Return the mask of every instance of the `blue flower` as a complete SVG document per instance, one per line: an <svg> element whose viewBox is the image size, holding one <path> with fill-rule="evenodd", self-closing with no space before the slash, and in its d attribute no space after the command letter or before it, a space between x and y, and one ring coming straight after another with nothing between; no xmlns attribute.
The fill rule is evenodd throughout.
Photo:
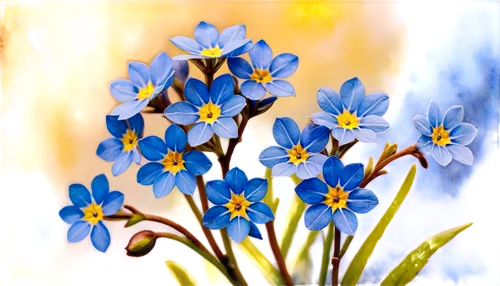
<svg viewBox="0 0 500 286"><path fill-rule="evenodd" d="M238 168L233 168L228 172L223 180L219 180L209 181L206 186L206 191L208 199L215 205L204 214L203 221L204 226L211 229L219 229L226 227L229 236L235 241L239 243L243 241L247 235L260 239L262 239L260 232L255 223L260 224L267 223L275 218L270 208L265 203L260 202L265 196L267 192L268 184L267 180L259 178L249 180L244 172Z"/></svg>
<svg viewBox="0 0 500 286"><path fill-rule="evenodd" d="M144 122L142 115L139 113L126 120L119 120L117 116L106 115L106 123L108 131L113 135L113 138L108 138L100 143L97 149L96 154L104 160L110 162L114 162L112 166L112 173L114 176L118 176L128 169L133 161L137 164L140 164L141 160L141 156L138 150L137 145L138 140L142 137Z"/></svg>
<svg viewBox="0 0 500 286"><path fill-rule="evenodd" d="M196 181L195 176L203 175L211 168L212 164L205 154L199 151L194 150L184 153L187 142L187 137L184 131L178 126L174 124L165 129L165 141L156 136L149 136L139 140L139 146L143 156L148 160L153 162L148 163L141 167L137 174L137 182L143 185L153 185L153 190L155 197L160 198L169 194L175 185L183 194L192 195L196 187Z"/></svg>
<svg viewBox="0 0 500 286"><path fill-rule="evenodd" d="M453 106L448 109L443 116L439 107L436 103L431 101L426 117L418 113L413 119L415 127L422 135L417 139L417 147L422 151L428 153L432 153L433 158L442 166L446 166L454 159L459 162L466 165L472 165L473 161L473 155L470 149L465 146L470 144L476 137L478 130L472 124L466 123L462 123L464 115L463 106Z"/></svg>
<svg viewBox="0 0 500 286"><path fill-rule="evenodd" d="M324 163L323 170L323 176L326 183L317 178L313 178L302 181L295 189L298 196L306 203L312 205L305 211L305 226L311 230L320 230L327 226L332 220L336 228L342 232L349 235L354 235L358 226L358 222L354 212L363 214L368 212L374 208L378 203L378 199L372 191L362 188L358 188L364 177L364 170L362 164L350 164L344 167L343 163L336 157L332 156Z"/></svg>
<svg viewBox="0 0 500 286"><path fill-rule="evenodd" d="M219 34L216 27L206 22L202 21L197 26L194 31L194 40L188 37L182 36L177 36L169 40L180 49L189 53L181 55L175 56L174 59L179 60L217 58L231 58L248 52L252 48L251 39L245 39L246 33L246 25L237 25L226 28Z"/></svg>
<svg viewBox="0 0 500 286"><path fill-rule="evenodd" d="M228 66L231 72L239 78L245 79L241 86L241 91L244 96L253 100L258 100L264 97L267 91L274 96L291 96L295 95L294 87L288 82L283 79L292 75L298 67L299 60L297 56L289 53L284 53L277 56L273 59L272 50L264 40L259 40L249 52L253 67L245 60L241 58L233 58L228 60Z"/></svg>
<svg viewBox="0 0 500 286"><path fill-rule="evenodd" d="M296 123L290 118L285 117L276 119L273 128L273 134L276 141L280 146L273 146L266 149L260 154L259 159L261 163L267 167L272 169L272 176L292 176L295 172L300 179L306 179L315 177L320 173L327 156L319 153L327 146L329 139L329 131L327 127L310 124L305 127L301 133Z"/></svg>
<svg viewBox="0 0 500 286"><path fill-rule="evenodd" d="M118 191L109 192L109 184L106 175L102 174L95 177L91 183L92 195L84 185L80 184L73 184L69 186L69 197L73 205L67 206L61 209L59 213L62 220L72 226L68 229L67 238L68 242L73 243L79 242L85 238L90 234L92 243L98 251L105 252L110 244L110 235L108 230L103 223L104 216L111 216L118 212L122 207L124 200L124 195Z"/></svg>
<svg viewBox="0 0 500 286"><path fill-rule="evenodd" d="M178 102L173 104L166 108L165 115L168 119L175 123L183 125L189 125L195 123L188 132L188 140L190 145L194 147L202 144L210 140L214 133L219 136L225 138L236 138L238 135L238 128L236 122L231 118L238 114L246 105L246 100L241 96L234 94L234 82L229 74L224 74L215 79L210 89L201 81L193 78L189 78L185 85L184 91L187 102Z"/></svg>
<svg viewBox="0 0 500 286"><path fill-rule="evenodd" d="M163 89L167 88L172 84L174 77L174 72L172 66L172 59L166 53L161 52L153 59L149 68L145 63L132 61L128 65L128 73L130 80L121 78L114 81L110 84L110 90L113 97L117 100L123 103L115 107L112 111L112 115L118 115L120 120L127 119L138 113L147 106L149 102L157 96Z"/></svg>
<svg viewBox="0 0 500 286"><path fill-rule="evenodd" d="M383 133L389 129L389 124L381 117L386 113L389 103L389 99L387 95L380 92L376 92L365 96L365 89L359 78L353 78L343 83L340 89L340 96L335 90L328 88L322 88L318 91L317 100L320 107L324 112L315 113L312 117L312 121L316 124L328 127L331 131L332 136L339 141L340 146L349 143L356 139L362 142L372 143L377 141L377 134Z"/></svg>

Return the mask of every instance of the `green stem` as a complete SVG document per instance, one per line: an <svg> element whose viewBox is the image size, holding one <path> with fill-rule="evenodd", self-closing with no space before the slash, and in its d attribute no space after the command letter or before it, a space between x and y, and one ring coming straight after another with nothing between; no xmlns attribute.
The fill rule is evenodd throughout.
<svg viewBox="0 0 500 286"><path fill-rule="evenodd" d="M299 265L302 261L308 259L309 251L310 248L317 238L320 232L321 231L310 231L306 240L306 241L299 252L295 261L295 265Z"/></svg>
<svg viewBox="0 0 500 286"><path fill-rule="evenodd" d="M261 267L262 271L266 278L271 284L276 285L283 285L284 283L281 274L273 265L262 253L251 241L248 237L239 245L246 253L254 259L257 264Z"/></svg>
<svg viewBox="0 0 500 286"><path fill-rule="evenodd" d="M327 274L328 267L330 263L330 256L332 244L334 236L334 227L333 223L330 223L328 227L328 231L327 236L324 242L322 258L322 261L320 271L319 282L318 286L325 286Z"/></svg>
<svg viewBox="0 0 500 286"><path fill-rule="evenodd" d="M196 205L191 195L184 195L192 211L199 223L203 222L202 221L202 215L200 211Z"/></svg>
<svg viewBox="0 0 500 286"><path fill-rule="evenodd" d="M222 228L224 229L221 229L221 233L225 249L227 254L227 258L229 261L228 265L233 272L234 270L234 274L238 281L239 281L244 285L248 285L245 280L237 264L237 262L232 248L231 241L227 233L227 232L226 228Z"/></svg>
<svg viewBox="0 0 500 286"><path fill-rule="evenodd" d="M349 235L350 236L347 236L345 240L339 253L338 258L341 259L344 255L348 249L354 237Z"/></svg>
<svg viewBox="0 0 500 286"><path fill-rule="evenodd" d="M281 252L284 258L286 258L290 248L296 230L299 222L306 208L306 204L302 200L296 196L294 196L294 200L291 207L289 216L290 218L283 237L281 244Z"/></svg>

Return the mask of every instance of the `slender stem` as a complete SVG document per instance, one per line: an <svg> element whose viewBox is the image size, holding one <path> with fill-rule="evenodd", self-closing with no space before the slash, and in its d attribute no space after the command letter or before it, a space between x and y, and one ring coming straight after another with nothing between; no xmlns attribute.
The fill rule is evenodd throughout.
<svg viewBox="0 0 500 286"><path fill-rule="evenodd" d="M225 229L221 229L221 233L224 245L226 249L227 255L227 259L222 263L224 264L225 263L229 268L230 273L233 277L233 274L237 279L239 281L244 285L248 285L243 276L237 264L237 262L231 245L231 241L227 233L226 227Z"/></svg>
<svg viewBox="0 0 500 286"><path fill-rule="evenodd" d="M214 74L210 72L206 72L208 73L205 73L205 78L206 86L207 84L208 88L210 88L212 83L213 83L214 78Z"/></svg>
<svg viewBox="0 0 500 286"><path fill-rule="evenodd" d="M340 260L343 257L350 245L354 237L355 236L348 235L345 240L343 244L339 254L338 257Z"/></svg>
<svg viewBox="0 0 500 286"><path fill-rule="evenodd" d="M201 225L202 221L202 215L200 211L196 205L194 201L192 196L190 195L184 195L189 205L195 216Z"/></svg>
<svg viewBox="0 0 500 286"><path fill-rule="evenodd" d="M285 285L289 286L293 286L293 282L291 277L287 270L286 263L282 254L279 247L276 236L274 226L274 221L269 221L271 222L266 223L266 228L268 233L270 245L275 258L284 281L285 281Z"/></svg>
<svg viewBox="0 0 500 286"><path fill-rule="evenodd" d="M255 261L261 268L264 275L268 280L268 281L274 285L283 285L284 283L281 274L256 246L252 242L248 237L243 242L239 244L240 248L246 252L248 256L252 257Z"/></svg>
<svg viewBox="0 0 500 286"><path fill-rule="evenodd" d="M236 145L242 141L242 137L244 130L246 127L249 120L249 117L243 116L238 131L238 136L235 138L230 139L226 153L224 156L219 157L219 161L221 165L223 176L224 178L225 174L229 171L230 162L232 158L232 156L236 147Z"/></svg>
<svg viewBox="0 0 500 286"><path fill-rule="evenodd" d="M330 259L330 255L334 234L334 227L333 223L330 223L328 227L328 231L327 236L324 242L322 258L322 261L320 271L319 282L319 286L325 286L327 274L328 267Z"/></svg>
<svg viewBox="0 0 500 286"><path fill-rule="evenodd" d="M298 196L294 196L294 199L291 206L290 211L289 217L288 224L286 228L285 233L282 238L281 249L282 255L286 258L288 254L290 248L297 228L301 218L307 206Z"/></svg>
<svg viewBox="0 0 500 286"><path fill-rule="evenodd" d="M203 177L201 176L196 176L197 186L199 190L200 197L203 213L206 213L208 209L208 199L206 193L206 189Z"/></svg>
<svg viewBox="0 0 500 286"><path fill-rule="evenodd" d="M331 261L332 265L332 286L337 286L338 284L338 277L339 271L340 259L341 259L339 255L340 250L341 232L336 228L335 228L334 249L334 253Z"/></svg>

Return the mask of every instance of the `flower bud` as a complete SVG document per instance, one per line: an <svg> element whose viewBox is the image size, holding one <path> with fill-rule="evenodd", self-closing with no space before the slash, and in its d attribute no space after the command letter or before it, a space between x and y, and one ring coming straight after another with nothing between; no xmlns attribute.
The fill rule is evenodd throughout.
<svg viewBox="0 0 500 286"><path fill-rule="evenodd" d="M154 248L157 238L154 232L147 230L139 232L132 236L126 248L127 255L133 257L139 257L143 256L147 254Z"/></svg>

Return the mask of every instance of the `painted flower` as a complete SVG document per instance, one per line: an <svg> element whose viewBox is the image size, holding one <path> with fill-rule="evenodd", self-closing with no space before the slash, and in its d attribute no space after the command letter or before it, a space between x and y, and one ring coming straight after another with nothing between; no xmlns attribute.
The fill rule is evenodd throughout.
<svg viewBox="0 0 500 286"><path fill-rule="evenodd" d="M261 201L266 196L268 185L267 180L259 178L249 180L244 172L238 168L233 168L228 172L223 180L219 180L209 181L206 186L206 191L208 199L215 205L206 212L203 218L203 225L208 228L213 229L219 229L226 227L229 236L235 241L239 243L243 241L248 235L255 238L262 239L260 232L255 224L261 224L266 223L274 219L274 215L269 207Z"/></svg>
<svg viewBox="0 0 500 286"><path fill-rule="evenodd" d="M276 119L273 128L273 134L276 141L280 146L274 146L266 148L259 156L260 162L267 167L272 169L272 176L290 176L296 174L301 179L306 179L316 177L321 171L327 156L319 153L327 146L329 139L329 131L327 127L310 124L305 127L301 133L297 124L290 118L285 117Z"/></svg>
<svg viewBox="0 0 500 286"><path fill-rule="evenodd" d="M386 113L389 103L389 99L386 94L379 92L372 93L365 96L365 89L359 78L353 78L343 83L340 89L340 96L335 90L328 88L322 88L318 91L317 100L320 107L325 112L319 112L313 115L311 119L316 124L328 127L331 131L332 136L339 141L340 146L349 143L356 139L362 142L372 143L377 141L377 134L383 133L389 129L389 124L381 117Z"/></svg>
<svg viewBox="0 0 500 286"><path fill-rule="evenodd" d="M297 70L298 66L299 58L295 55L288 53L284 53L277 56L273 59L272 50L264 40L259 40L249 52L253 67L244 59L240 58L233 58L228 60L228 66L231 72L238 77L245 80L241 85L241 91L244 96L253 100L259 100L265 96L266 90L271 94L275 96L291 96L295 95L294 87L288 82L282 79L289 77Z"/></svg>
<svg viewBox="0 0 500 286"><path fill-rule="evenodd" d="M170 39L173 44L180 49L189 53L181 55L175 56L174 59L179 60L217 58L231 58L246 53L252 46L251 39L245 39L246 33L246 25L237 25L226 28L219 34L216 27L206 22L202 21L197 26L194 31L194 40L188 37L182 36L177 36Z"/></svg>
<svg viewBox="0 0 500 286"><path fill-rule="evenodd" d="M437 104L431 101L426 117L418 113L413 119L415 127L422 135L417 139L417 147L422 151L428 153L432 153L433 158L442 166L446 166L454 159L462 164L469 165L473 165L473 155L471 151L467 146L475 139L478 131L472 124L466 123L462 123L464 115L464 111L463 106L452 106L442 115L441 110Z"/></svg>
<svg viewBox="0 0 500 286"><path fill-rule="evenodd" d="M210 89L201 81L193 78L189 78L185 85L184 91L187 102L176 102L165 109L165 116L170 120L177 124L186 125L194 124L188 132L188 140L190 145L194 147L202 144L210 140L214 133L219 136L225 138L236 138L238 134L238 128L236 123L232 117L240 113L242 109L246 106L246 100L241 96L234 94L234 82L229 74L224 74L215 79Z"/></svg>
<svg viewBox="0 0 500 286"><path fill-rule="evenodd" d="M145 63L132 61L128 65L128 74L130 80L121 78L111 82L110 89L112 96L117 100L123 103L115 107L112 111L112 115L118 115L120 120L128 119L138 113L147 106L149 102L157 96L163 89L167 88L172 84L174 77L174 72L172 66L172 59L166 53L161 52L152 60L149 68Z"/></svg>
<svg viewBox="0 0 500 286"><path fill-rule="evenodd" d="M168 127L165 132L165 141L156 136L149 136L139 140L139 146L143 156L148 160L153 162L148 163L141 167L137 174L137 182L146 186L153 185L153 192L156 198L160 198L169 194L175 185L183 194L192 195L196 188L196 181L195 176L203 175L211 168L212 164L205 154L199 151L194 150L184 153L187 142L187 137L184 131L178 126L174 124Z"/></svg>
<svg viewBox="0 0 500 286"><path fill-rule="evenodd" d="M112 173L114 176L118 176L128 169L133 161L137 164L140 164L141 160L141 156L137 146L137 142L142 136L144 125L144 121L141 114L137 114L126 120L119 120L117 116L106 115L106 125L108 130L113 137L106 139L99 144L96 153L102 159L109 162L114 162L112 166Z"/></svg>
<svg viewBox="0 0 500 286"><path fill-rule="evenodd" d="M95 177L91 183L92 195L84 185L80 184L73 184L69 186L69 195L72 205L64 207L60 210L59 214L63 221L71 225L68 231L67 236L68 242L73 243L79 242L85 238L90 234L91 240L94 247L101 252L105 252L110 244L110 234L103 222L103 217L113 215L121 209L124 201L124 195L118 191L109 192L109 184L106 175L102 174Z"/></svg>
<svg viewBox="0 0 500 286"><path fill-rule="evenodd" d="M324 228L333 220L335 227L345 234L352 235L356 232L358 225L358 221L354 212L363 214L368 212L374 208L378 203L378 199L372 191L359 187L364 175L363 164L350 164L344 167L343 163L336 157L332 155L325 163L323 167L323 175L325 182L317 178L313 178L302 181L295 189L298 196L306 203L312 205L305 211L305 226L311 230L319 230Z"/></svg>

